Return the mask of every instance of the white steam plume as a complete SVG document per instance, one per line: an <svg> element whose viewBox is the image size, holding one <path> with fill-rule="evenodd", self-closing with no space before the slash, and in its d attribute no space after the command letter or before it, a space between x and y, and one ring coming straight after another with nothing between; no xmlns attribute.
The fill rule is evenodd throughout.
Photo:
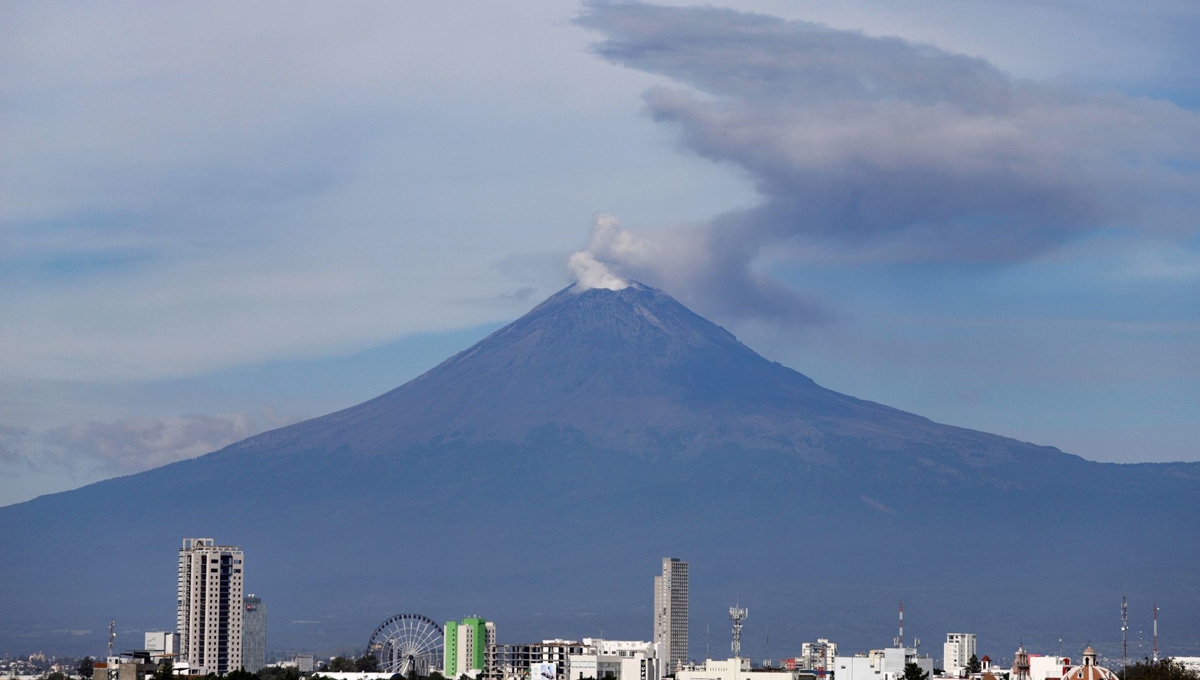
<svg viewBox="0 0 1200 680"><path fill-rule="evenodd" d="M608 214L598 214L594 221L587 248L571 255L568 260L568 267L577 280L576 287L580 290L598 288L612 290L619 290L629 287L630 283L609 268L612 263L627 263L641 259L644 255L645 245L626 230L620 228L617 218Z"/></svg>

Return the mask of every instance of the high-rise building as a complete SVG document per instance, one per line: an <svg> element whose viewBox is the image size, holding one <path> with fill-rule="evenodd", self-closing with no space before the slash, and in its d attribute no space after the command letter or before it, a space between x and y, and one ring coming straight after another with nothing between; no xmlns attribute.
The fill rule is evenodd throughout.
<svg viewBox="0 0 1200 680"><path fill-rule="evenodd" d="M672 674L688 657L688 563L676 558L667 557L662 559L662 574L655 577L654 632L654 642L660 644L666 659L664 674Z"/></svg>
<svg viewBox="0 0 1200 680"><path fill-rule="evenodd" d="M946 674L952 676L964 676L970 658L976 654L976 635L968 633L948 633L944 644L943 667Z"/></svg>
<svg viewBox="0 0 1200 680"><path fill-rule="evenodd" d="M266 651L265 640L267 609L261 598L253 594L248 594L243 599L243 621L241 666L248 672L255 673L265 666Z"/></svg>
<svg viewBox="0 0 1200 680"><path fill-rule="evenodd" d="M215 545L212 538L185 538L179 553L177 599L177 632L180 636L180 659L188 664L188 674L228 673L239 668L242 658L243 590L243 553L239 547Z"/></svg>
<svg viewBox="0 0 1200 680"><path fill-rule="evenodd" d="M444 631L444 676L453 679L465 674L474 676L487 669L486 654L489 647L496 644L495 624L478 617L467 617L461 623L447 622Z"/></svg>

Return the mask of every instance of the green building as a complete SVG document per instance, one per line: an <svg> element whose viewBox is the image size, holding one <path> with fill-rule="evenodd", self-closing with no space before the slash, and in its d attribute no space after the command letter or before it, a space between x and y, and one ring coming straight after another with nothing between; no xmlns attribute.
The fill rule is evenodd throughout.
<svg viewBox="0 0 1200 680"><path fill-rule="evenodd" d="M450 621L445 624L444 673L447 678L455 679L463 675L475 676L486 668L486 653L488 646L495 644L495 625L479 617L469 617L463 619L461 623Z"/></svg>

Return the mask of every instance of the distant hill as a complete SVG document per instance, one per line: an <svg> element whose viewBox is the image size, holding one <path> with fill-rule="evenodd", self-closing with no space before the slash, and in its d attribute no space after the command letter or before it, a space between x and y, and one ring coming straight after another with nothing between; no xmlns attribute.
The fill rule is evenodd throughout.
<svg viewBox="0 0 1200 680"><path fill-rule="evenodd" d="M801 640L830 637L846 651L884 646L893 638L896 602L905 601L908 636L918 635L936 658L946 631L978 632L981 654L1008 658L1021 640L1034 651L1119 643L1119 600L1127 592L1133 618L1158 600L1163 646L1200 654L1200 628L1200 464L1102 465L1046 447L951 426L822 388L804 375L762 357L660 291L635 284L621 291L565 289L474 346L391 392L351 408L247 439L196 459L0 509L0 649L102 653L109 618L118 622L120 648L140 646L140 630L173 628L176 549L184 536L211 537L246 550L246 585L269 605L268 650L335 651L362 647L376 624L395 612L418 612L442 621L477 613L497 622L500 642L562 637L649 638L653 577L665 554L692 562L692 656L714 655L728 655L727 607L736 599L751 609L742 645L756 660L771 653L776 659L797 654Z"/></svg>

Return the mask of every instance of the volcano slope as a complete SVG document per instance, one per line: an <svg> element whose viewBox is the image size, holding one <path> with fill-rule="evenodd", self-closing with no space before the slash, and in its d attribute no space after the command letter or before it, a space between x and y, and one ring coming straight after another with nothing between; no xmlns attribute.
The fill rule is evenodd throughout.
<svg viewBox="0 0 1200 680"><path fill-rule="evenodd" d="M664 554L691 562L693 656L700 657L706 623L725 631L724 611L736 598L753 609L743 646L753 656L766 656L761 630L768 626L789 656L803 640L828 637L850 650L884 646L891 640L897 600L905 601L911 633L936 642L946 630L971 629L994 659L1011 653L1021 641L1032 649L1119 643L1116 609L1123 592L1131 597L1131 619L1157 599L1180 642L1200 631L1200 464L1103 465L1051 448L959 428L824 389L805 376L759 355L660 291L637 284L620 291L565 289L481 342L391 392L353 407L245 440L195 459L0 509L0 648L101 654L106 621L115 617L124 640L140 640L140 630L173 628L176 551L183 536L204 536L246 550L246 586L269 605L268 648L325 652L362 648L377 622L396 612L419 612L441 621L476 613L498 622L500 642L589 635L649 639L653 577Z"/></svg>

